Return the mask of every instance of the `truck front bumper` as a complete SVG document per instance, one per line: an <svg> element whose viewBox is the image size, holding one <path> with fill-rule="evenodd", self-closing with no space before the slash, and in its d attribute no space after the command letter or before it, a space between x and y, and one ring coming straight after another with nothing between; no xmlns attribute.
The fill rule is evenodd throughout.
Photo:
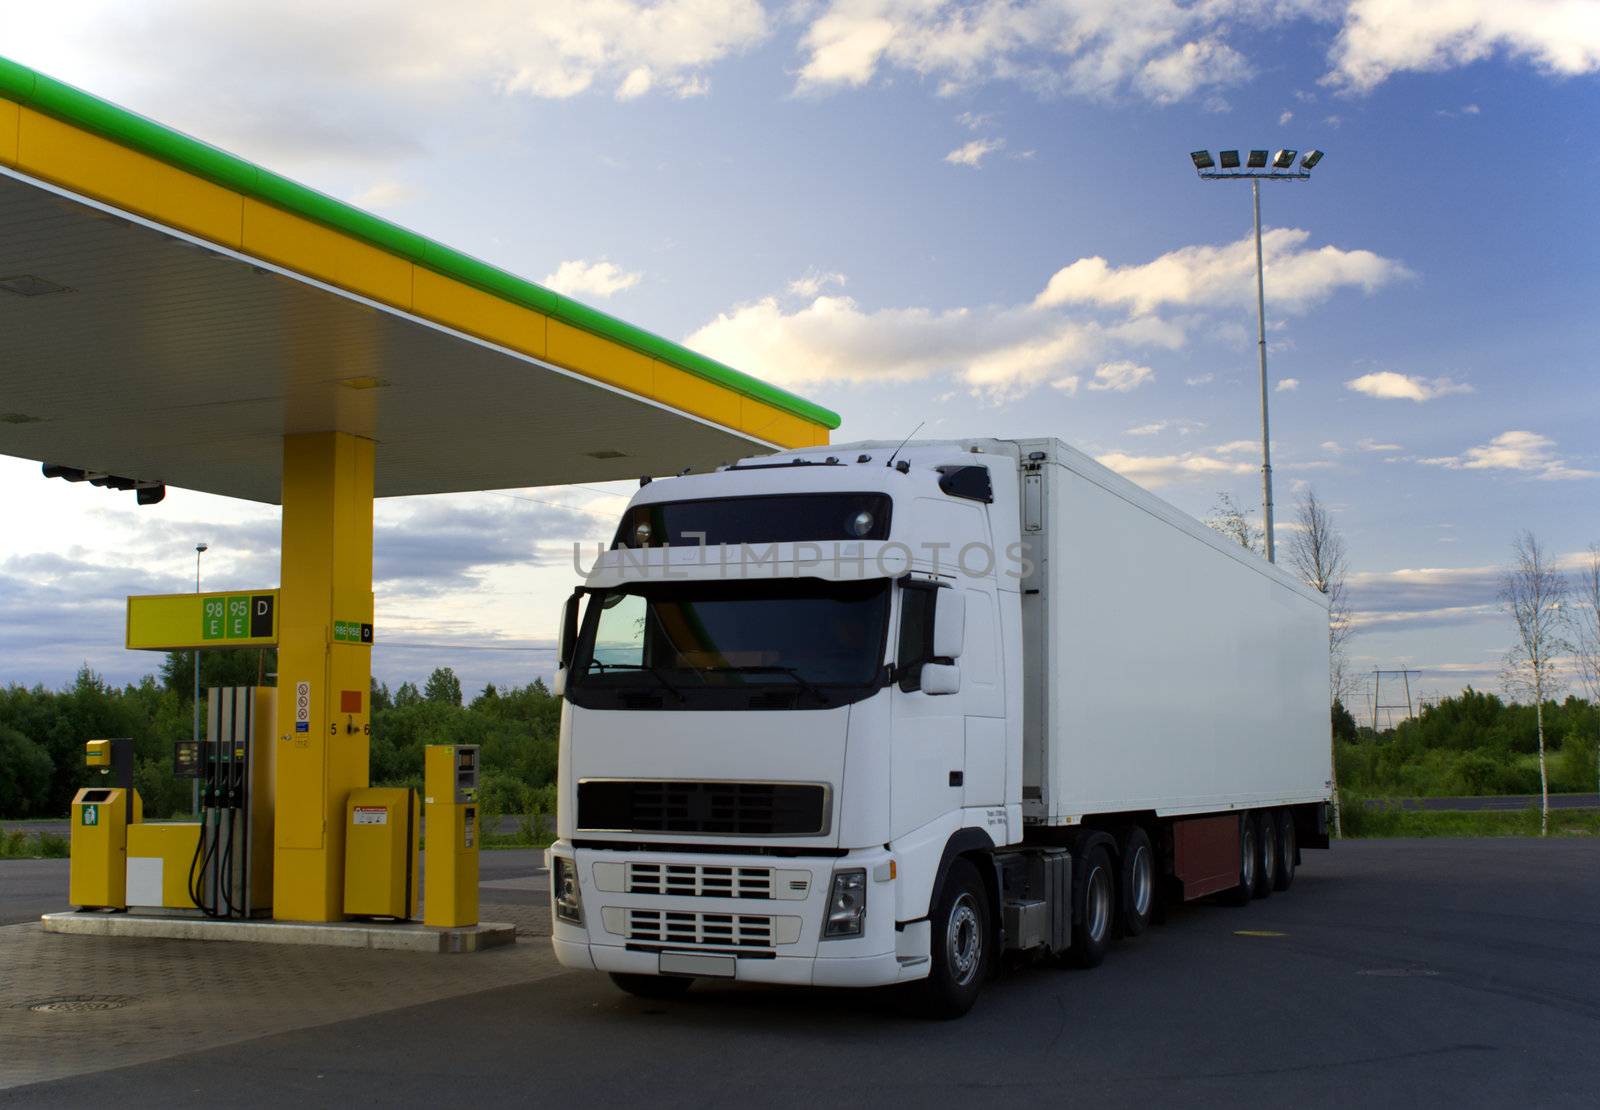
<svg viewBox="0 0 1600 1110"><path fill-rule="evenodd" d="M563 967L629 974L700 974L680 970L686 963L712 977L779 984L848 987L880 986L925 977L929 969L926 921L897 928L890 852L878 848L832 858L578 849L559 841L549 855L573 861L581 890L583 917L581 925L555 917L552 881L553 949ZM859 868L867 872L866 912L860 937L821 938L834 872ZM715 957L709 960L681 960L685 955Z"/></svg>

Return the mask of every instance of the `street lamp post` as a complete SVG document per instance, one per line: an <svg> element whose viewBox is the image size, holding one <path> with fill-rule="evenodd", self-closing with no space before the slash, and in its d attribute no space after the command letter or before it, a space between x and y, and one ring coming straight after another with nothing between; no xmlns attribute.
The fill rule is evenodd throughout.
<svg viewBox="0 0 1600 1110"><path fill-rule="evenodd" d="M1308 150L1295 166L1298 150L1280 149L1270 159L1267 150L1250 150L1242 168L1239 150L1221 150L1214 161L1209 150L1192 151L1190 156L1199 178L1206 180L1250 179L1253 204L1258 320L1258 353L1261 409L1263 526L1266 559L1275 563L1275 542L1270 449L1269 398L1264 312L1264 273L1262 251L1259 184L1261 180L1309 180L1313 169L1325 155L1319 150Z"/></svg>
<svg viewBox="0 0 1600 1110"><path fill-rule="evenodd" d="M194 653L194 672L193 737L197 752L200 739L200 691L201 687L200 666L200 648L195 648ZM209 544L203 542L196 544L196 594L201 593L201 557L208 549ZM199 812L199 781L195 778L192 782L192 804L195 814Z"/></svg>

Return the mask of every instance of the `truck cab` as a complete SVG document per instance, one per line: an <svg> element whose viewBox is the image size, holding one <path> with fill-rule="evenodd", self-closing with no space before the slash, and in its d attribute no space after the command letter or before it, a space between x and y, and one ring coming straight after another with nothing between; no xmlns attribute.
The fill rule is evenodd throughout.
<svg viewBox="0 0 1600 1110"><path fill-rule="evenodd" d="M974 444L861 444L766 457L641 486L623 517L611 549L599 555L563 619L558 840L551 850L555 951L564 966L611 971L625 987L659 994L700 975L796 985L869 986L926 978L936 958L961 965L973 983L993 959L996 903L988 890L968 899L965 936L949 952L933 952L929 916L934 895L963 851L990 850L1021 841L1022 707L1020 590L1027 568L1018 530L1018 451L999 442Z"/></svg>

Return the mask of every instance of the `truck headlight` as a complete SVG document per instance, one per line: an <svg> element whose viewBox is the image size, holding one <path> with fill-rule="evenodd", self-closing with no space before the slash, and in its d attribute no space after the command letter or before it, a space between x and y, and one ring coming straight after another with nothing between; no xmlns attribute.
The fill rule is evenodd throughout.
<svg viewBox="0 0 1600 1110"><path fill-rule="evenodd" d="M866 873L864 868L835 872L832 879L822 939L831 939L860 936L863 932L866 909Z"/></svg>
<svg viewBox="0 0 1600 1110"><path fill-rule="evenodd" d="M579 925L583 923L580 885L574 860L555 855L552 859L552 890L554 902L554 914L560 920Z"/></svg>

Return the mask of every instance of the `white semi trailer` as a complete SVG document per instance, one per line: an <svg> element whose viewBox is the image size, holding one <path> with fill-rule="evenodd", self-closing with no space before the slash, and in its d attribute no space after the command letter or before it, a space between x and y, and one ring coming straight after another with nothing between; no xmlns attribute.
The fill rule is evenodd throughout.
<svg viewBox="0 0 1600 1110"><path fill-rule="evenodd" d="M1219 894L1238 905L1290 886L1303 848L1325 847L1330 777L1327 606L1321 595L1059 440L979 440L838 445L746 460L709 473L643 483L564 614L557 688L562 695L557 843L550 849L554 950L564 966L608 971L624 990L658 996L686 989L695 977L859 987L919 981L931 1012L963 1013L1008 948L1094 967L1117 937L1141 934L1162 904Z"/></svg>

